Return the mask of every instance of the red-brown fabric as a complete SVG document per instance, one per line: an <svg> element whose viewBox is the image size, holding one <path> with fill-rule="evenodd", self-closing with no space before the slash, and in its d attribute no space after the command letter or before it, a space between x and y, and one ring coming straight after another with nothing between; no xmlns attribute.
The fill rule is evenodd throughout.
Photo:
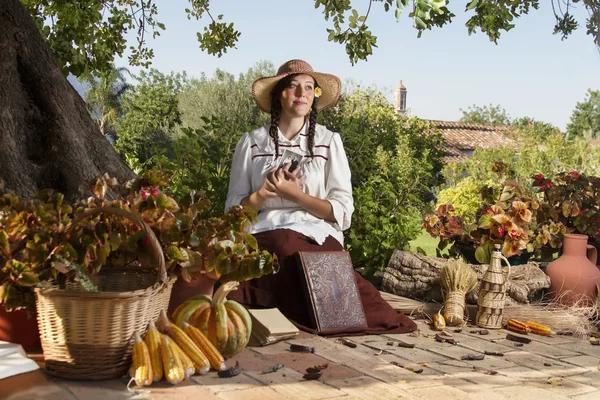
<svg viewBox="0 0 600 400"><path fill-rule="evenodd" d="M294 231L286 229L279 229L271 231L255 234L259 247L277 255L281 266L280 271L276 274L270 274L257 279L241 282L239 289L229 294L228 298L239 302L249 307L256 307L267 308L276 307L302 330L312 333L308 308L305 303L303 289L299 280L302 276L300 267L295 259L294 254L299 251L343 251L342 245L330 235L322 245L317 244L314 240ZM328 332L327 336L336 335L390 334L411 332L417 329L416 324L403 314L397 313L381 296L378 290L359 274L355 272L358 288L368 324L368 329L342 330L335 332Z"/></svg>

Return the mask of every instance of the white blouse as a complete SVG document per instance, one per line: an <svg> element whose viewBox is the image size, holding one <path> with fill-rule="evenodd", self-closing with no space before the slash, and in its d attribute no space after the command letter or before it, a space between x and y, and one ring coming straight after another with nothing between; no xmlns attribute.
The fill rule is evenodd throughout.
<svg viewBox="0 0 600 400"><path fill-rule="evenodd" d="M302 166L301 175L307 176L303 182L303 191L310 195L331 202L336 223L331 223L313 215L293 202L279 198L269 199L258 213L258 220L253 226L252 233L284 228L293 230L310 237L321 245L330 234L343 245L343 231L349 228L352 214L354 210L352 193L350 169L340 136L321 125L316 125L313 151L315 156L311 158L308 148L307 123L290 142L279 130L279 154L288 148L304 156L305 160ZM237 144L234 155L226 204L226 210L235 205L239 205L244 198L257 191L263 184L265 175L279 161L275 159L275 145L269 134L269 124L245 133Z"/></svg>

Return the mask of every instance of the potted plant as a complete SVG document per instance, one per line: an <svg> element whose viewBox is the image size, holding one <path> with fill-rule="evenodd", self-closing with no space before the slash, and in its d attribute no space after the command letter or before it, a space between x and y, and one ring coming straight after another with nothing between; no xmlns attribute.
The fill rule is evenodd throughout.
<svg viewBox="0 0 600 400"><path fill-rule="evenodd" d="M600 178L583 174L576 171L558 173L552 180L541 174L535 176L533 180L533 186L537 187L542 197L540 209L537 214L538 221L558 221L568 228L569 233L573 233L587 235L590 239L590 243L598 248L600 239Z"/></svg>
<svg viewBox="0 0 600 400"><path fill-rule="evenodd" d="M514 258L525 254L532 254L537 257L548 259L562 246L562 236L567 230L565 225L559 220L545 217L537 218L540 209L546 210L548 205L538 199L535 193L530 193L524 190L515 181L505 180L500 190L488 187L481 192L482 202L476 213L475 222L469 223L459 216L454 215L454 209L451 204L439 205L437 213L424 216L424 228L434 237L441 238L437 249L442 250L450 245L449 252L450 256L463 255L471 262L488 263L495 244L500 244L503 255L512 259L513 264L522 263L527 260ZM469 258L469 253L473 253L475 260Z"/></svg>

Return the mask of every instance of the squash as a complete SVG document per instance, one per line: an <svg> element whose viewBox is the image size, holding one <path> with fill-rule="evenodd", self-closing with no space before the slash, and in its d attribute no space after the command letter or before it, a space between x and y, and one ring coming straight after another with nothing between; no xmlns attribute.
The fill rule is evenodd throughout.
<svg viewBox="0 0 600 400"><path fill-rule="evenodd" d="M212 298L206 295L195 296L190 298L177 307L170 318L181 328L184 322L189 324L199 329L226 359L230 358L244 349L250 338L252 327L252 322L248 311L240 304L232 300L225 299L228 293L238 288L239 282L231 281L221 285Z"/></svg>

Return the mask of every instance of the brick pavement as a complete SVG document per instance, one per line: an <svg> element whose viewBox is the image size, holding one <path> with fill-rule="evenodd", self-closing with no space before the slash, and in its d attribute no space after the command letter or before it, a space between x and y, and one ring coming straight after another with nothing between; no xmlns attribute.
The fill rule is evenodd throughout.
<svg viewBox="0 0 600 400"><path fill-rule="evenodd" d="M164 382L153 385L145 391L134 394L126 391L126 378L96 382L78 382L52 378L39 371L0 381L0 399L13 400L61 399L72 400L155 399L159 400L216 399L270 400L281 399L437 399L450 400L454 399L493 400L514 399L555 400L570 399L583 400L600 399L600 346L593 346L586 340L566 336L542 337L531 334L532 343L517 347L505 338L507 331L490 331L489 335L479 335L474 328L465 327L462 332L453 334L458 344L439 343L434 340L434 333L424 320L418 320L420 336L398 335L348 337L358 345L355 349L344 345L334 338L327 339L304 333L295 339L259 348L248 348L227 363L232 365L239 360L242 372L239 376L227 379L217 378L215 371L203 376L196 376L174 387ZM328 364L319 380L308 381L303 379L305 368L321 364ZM485 350L505 353L503 357L487 356L482 361L467 361L460 358L467 354L482 354ZM309 345L315 348L314 355L289 352L289 343ZM413 343L415 348L397 347L397 341ZM285 366L275 372L263 373L279 363ZM481 369L497 371L494 375L484 374ZM410 370L422 369L422 373L415 373Z"/></svg>

